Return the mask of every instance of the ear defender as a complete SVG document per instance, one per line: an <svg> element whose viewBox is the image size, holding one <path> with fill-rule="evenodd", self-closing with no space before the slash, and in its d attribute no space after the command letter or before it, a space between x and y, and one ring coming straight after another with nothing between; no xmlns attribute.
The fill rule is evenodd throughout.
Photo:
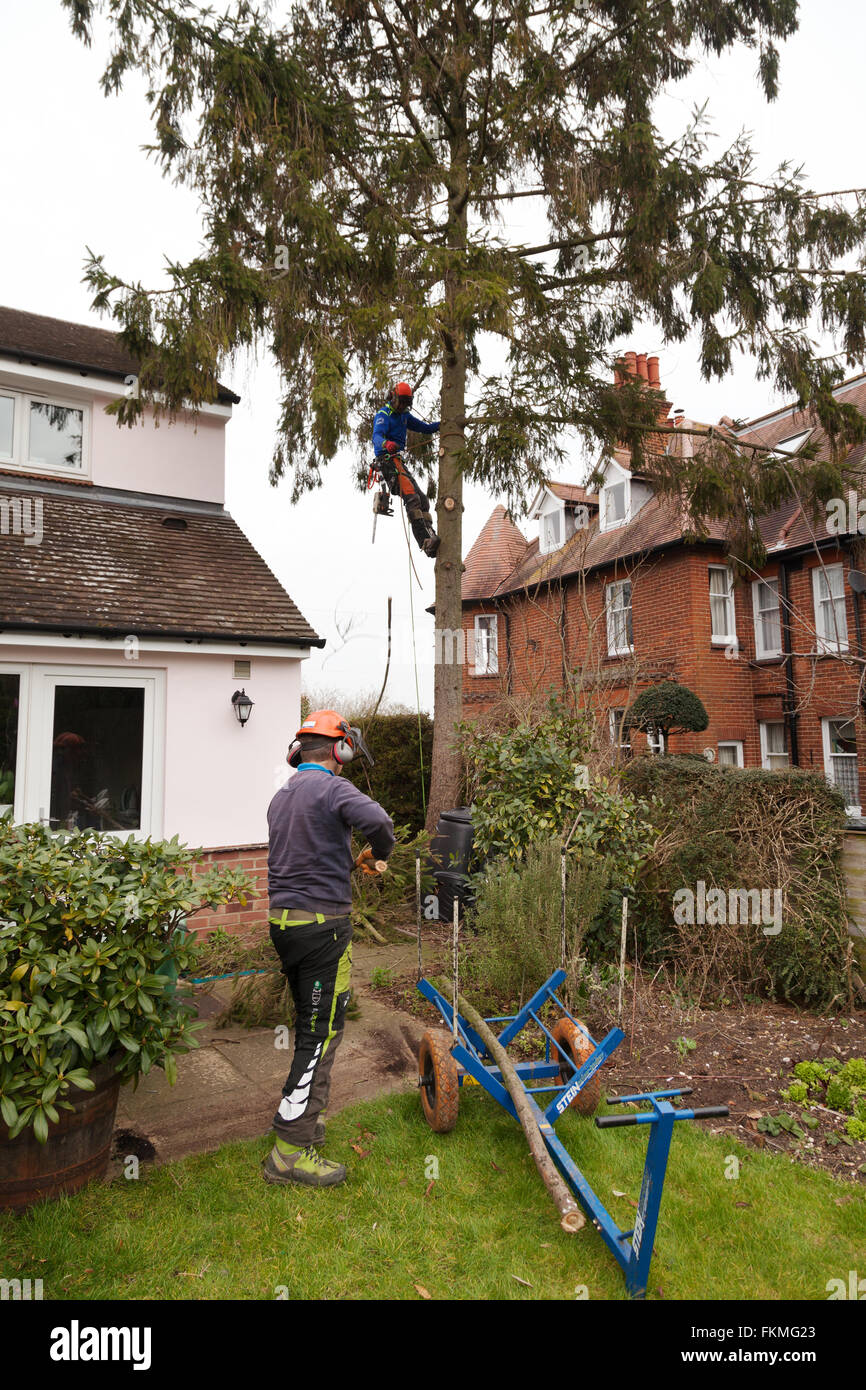
<svg viewBox="0 0 866 1390"><path fill-rule="evenodd" d="M296 768L301 760L301 745L300 740L296 738L289 747L287 758L288 765Z"/></svg>

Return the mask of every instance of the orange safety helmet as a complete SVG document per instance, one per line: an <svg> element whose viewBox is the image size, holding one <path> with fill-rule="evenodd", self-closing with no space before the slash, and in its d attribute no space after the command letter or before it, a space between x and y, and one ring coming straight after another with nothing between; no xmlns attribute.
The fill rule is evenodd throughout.
<svg viewBox="0 0 866 1390"><path fill-rule="evenodd" d="M318 710L311 712L298 730L289 749L288 758L289 765L296 768L301 761L301 735L311 735L334 740L332 755L337 764L344 765L352 761L359 752L374 766L374 762L358 728L351 725L335 710Z"/></svg>

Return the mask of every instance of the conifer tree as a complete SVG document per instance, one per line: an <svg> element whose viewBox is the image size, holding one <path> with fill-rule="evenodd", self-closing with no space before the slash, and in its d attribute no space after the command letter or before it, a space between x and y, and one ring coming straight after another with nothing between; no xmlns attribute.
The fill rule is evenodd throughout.
<svg viewBox="0 0 866 1390"><path fill-rule="evenodd" d="M154 152L167 175L198 192L207 229L201 254L186 264L170 262L167 289L128 280L93 253L86 269L97 307L111 310L127 345L142 361L140 396L117 407L127 423L155 396L167 411L212 399L220 367L234 350L265 342L279 367L283 393L271 477L293 472L294 496L321 484L326 462L350 440L368 457L372 409L395 377L430 388L440 400L435 626L442 632L461 627L462 480L473 477L517 505L580 436L604 451L624 442L655 486L687 506L696 535L710 519L724 518L740 554L760 558L754 516L796 490L813 506L842 487L838 465L819 463L807 448L792 460L737 446L725 431L676 464L658 445L657 400L636 381L614 391L612 348L640 320L674 343L696 330L704 377L724 377L739 351L751 353L759 376L816 411L835 449L862 438L864 421L832 396L832 388L864 354L866 281L859 265L866 226L861 193L815 194L792 165L761 178L747 138L717 150L698 111L674 140L664 138L654 118L656 97L706 56L745 46L768 101L777 95L780 43L798 29L798 0L317 0L281 7L237 3L227 14L183 0L62 0L76 34L89 44L94 26L107 23L112 47L102 84L109 95L134 71L147 76L153 108ZM458 798L459 772L452 731L461 711L461 666L439 663L435 673L435 735L430 820ZM508 225L515 208L538 208L539 236L523 241ZM839 355L819 358L812 340L816 324L833 335Z"/></svg>

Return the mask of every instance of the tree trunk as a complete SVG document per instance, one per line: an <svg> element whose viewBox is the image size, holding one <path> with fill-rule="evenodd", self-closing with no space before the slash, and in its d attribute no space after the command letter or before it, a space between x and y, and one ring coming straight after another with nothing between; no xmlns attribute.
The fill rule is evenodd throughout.
<svg viewBox="0 0 866 1390"><path fill-rule="evenodd" d="M481 1038L500 1070L503 1082L510 1095L527 1138L532 1155L545 1186L560 1214L562 1229L573 1235L585 1225L585 1218L549 1155L523 1086L506 1051L500 1044L483 1018L459 993L455 1007ZM454 982L446 978L437 985L444 998L454 1000Z"/></svg>
<svg viewBox="0 0 866 1390"><path fill-rule="evenodd" d="M427 812L427 830L434 831L441 811L456 807L460 801L461 759L455 740L455 724L461 719L464 649L462 627L462 456L465 445L466 342L459 301L462 273L452 266L446 270L442 329L443 349L439 476L437 492L437 528L442 540L436 564L434 671L434 731L430 793ZM468 219L466 197L469 153L464 100L457 98L452 105L451 176L449 187L449 215L448 246L461 253L466 248Z"/></svg>

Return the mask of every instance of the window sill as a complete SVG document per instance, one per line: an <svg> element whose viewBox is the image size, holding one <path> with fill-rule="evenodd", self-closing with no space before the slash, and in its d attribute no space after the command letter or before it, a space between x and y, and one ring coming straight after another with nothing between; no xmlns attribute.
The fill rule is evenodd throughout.
<svg viewBox="0 0 866 1390"><path fill-rule="evenodd" d="M610 652L603 658L603 662L611 662L626 659L634 656L634 647L618 651Z"/></svg>
<svg viewBox="0 0 866 1390"><path fill-rule="evenodd" d="M756 664L765 665L781 665L784 660L784 654L780 652L766 655L760 655L756 654L754 660Z"/></svg>

